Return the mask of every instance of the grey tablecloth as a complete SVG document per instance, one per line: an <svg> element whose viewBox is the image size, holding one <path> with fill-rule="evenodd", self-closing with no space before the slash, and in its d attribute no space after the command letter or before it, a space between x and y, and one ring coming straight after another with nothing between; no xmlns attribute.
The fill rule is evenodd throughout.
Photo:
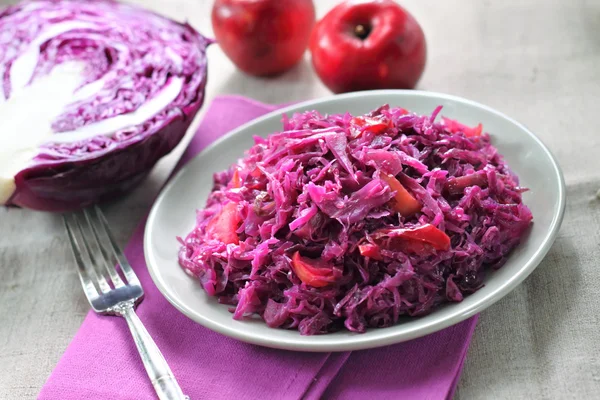
<svg viewBox="0 0 600 400"><path fill-rule="evenodd" d="M419 88L464 96L492 106L525 123L553 150L563 169L567 183L568 204L563 227L555 244L545 260L525 283L481 315L456 398L462 399L587 399L600 397L600 306L600 201L594 197L600 186L600 135L597 122L600 106L600 0L407 0L402 2L423 25L429 44L429 61ZM0 209L0 399L34 398L80 324L88 307L76 276L59 217L17 209ZM208 101L218 93L238 93L268 102L279 103L326 95L327 91L318 81L307 62L275 80L267 81L248 77L237 72L218 48L210 49ZM162 162L148 180L130 195L105 208L122 244L146 210L181 149ZM187 19L202 31L210 34L210 0L138 0L134 1L180 19ZM337 0L318 0L317 11L321 17Z"/></svg>

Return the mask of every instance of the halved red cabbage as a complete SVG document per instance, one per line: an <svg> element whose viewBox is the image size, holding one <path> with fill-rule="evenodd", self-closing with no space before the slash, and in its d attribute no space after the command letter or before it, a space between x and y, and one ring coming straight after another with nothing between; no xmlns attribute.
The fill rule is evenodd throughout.
<svg viewBox="0 0 600 400"><path fill-rule="evenodd" d="M172 150L181 139L202 104L206 79L206 48L211 42L187 24L181 24L140 8L108 0L33 0L4 8L0 13L0 72L3 84L0 93L0 204L13 205L43 210L61 211L83 206L125 191L139 182L158 159Z"/></svg>
<svg viewBox="0 0 600 400"><path fill-rule="evenodd" d="M532 214L522 202L522 188L481 127L471 128L446 118L443 125L434 121L440 107L429 117L412 114L403 109L383 106L365 116L355 118L348 114L322 115L315 111L284 117L283 130L266 138L256 138L256 143L239 162L228 170L215 174L213 190L204 209L198 211L196 226L181 243L179 262L188 273L198 278L207 293L230 305L236 319L256 313L271 327L295 329L306 335L325 333L341 329L362 333L369 327L386 327L399 322L401 316L423 316L445 302L458 302L481 287L486 271L502 266L511 250L517 245L531 223Z"/></svg>

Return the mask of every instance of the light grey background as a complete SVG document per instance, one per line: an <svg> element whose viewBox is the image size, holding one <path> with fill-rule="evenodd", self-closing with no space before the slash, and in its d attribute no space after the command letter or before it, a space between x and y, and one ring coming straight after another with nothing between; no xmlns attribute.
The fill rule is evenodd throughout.
<svg viewBox="0 0 600 400"><path fill-rule="evenodd" d="M600 131L598 120L600 105L600 0L408 0L400 2L421 22L428 41L428 65L418 88L463 96L497 108L527 125L550 147L563 167L568 189L568 206L560 235L546 259L525 283L481 315L457 393L456 399L576 399L598 398L600 390L600 201L594 197L600 186ZM24 210L0 208L0 399L34 399L82 321L88 307L77 278L59 216ZM256 79L239 73L215 45L209 51L209 77L207 103L217 94L236 93L275 103L303 100L330 94L314 74L307 60L281 77L271 80ZM120 242L124 245L144 213L182 150L182 146L162 161L143 185L126 197L104 208ZM180 20L187 19L200 31L210 36L210 8L213 0L135 0L139 3ZM319 17L338 1L316 0Z"/></svg>

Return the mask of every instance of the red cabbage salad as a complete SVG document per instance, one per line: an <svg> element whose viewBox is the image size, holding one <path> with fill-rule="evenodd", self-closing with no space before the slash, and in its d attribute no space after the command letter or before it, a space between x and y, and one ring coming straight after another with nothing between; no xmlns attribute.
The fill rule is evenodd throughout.
<svg viewBox="0 0 600 400"><path fill-rule="evenodd" d="M436 108L431 115L421 116L401 108L385 105L363 116L346 114L326 115L311 111L283 117L283 130L264 138L256 137L254 146L232 168L214 175L214 186L205 207L197 212L196 227L181 242L178 261L187 273L198 279L207 294L217 297L220 303L230 305L235 320L257 314L272 328L297 329L303 335L323 334L344 329L354 332L394 325L404 316L423 316L445 303L462 301L465 296L481 288L486 271L500 268L532 222L532 213L521 201L524 190L480 125L473 128L442 116L440 123L435 121L442 108Z"/></svg>

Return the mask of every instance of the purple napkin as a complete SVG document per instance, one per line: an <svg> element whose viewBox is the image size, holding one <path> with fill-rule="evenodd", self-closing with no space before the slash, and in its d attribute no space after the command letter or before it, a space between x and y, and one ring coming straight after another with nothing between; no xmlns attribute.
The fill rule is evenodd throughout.
<svg viewBox="0 0 600 400"><path fill-rule="evenodd" d="M240 342L213 332L188 319L165 300L151 280L144 261L143 242L145 220L140 223L125 251L147 294L137 311L169 363L184 392L193 399L358 399L366 398L389 399L450 399L455 390L477 318L473 318L434 334L408 342L379 349L340 353L304 353L269 349ZM80 399L154 399L155 395L139 357L125 321L120 318L99 316L90 311L82 325L40 393L39 399L63 400ZM178 169L215 139L243 123L278 108L241 97L228 96L216 98L210 106L198 131L178 164Z"/></svg>

